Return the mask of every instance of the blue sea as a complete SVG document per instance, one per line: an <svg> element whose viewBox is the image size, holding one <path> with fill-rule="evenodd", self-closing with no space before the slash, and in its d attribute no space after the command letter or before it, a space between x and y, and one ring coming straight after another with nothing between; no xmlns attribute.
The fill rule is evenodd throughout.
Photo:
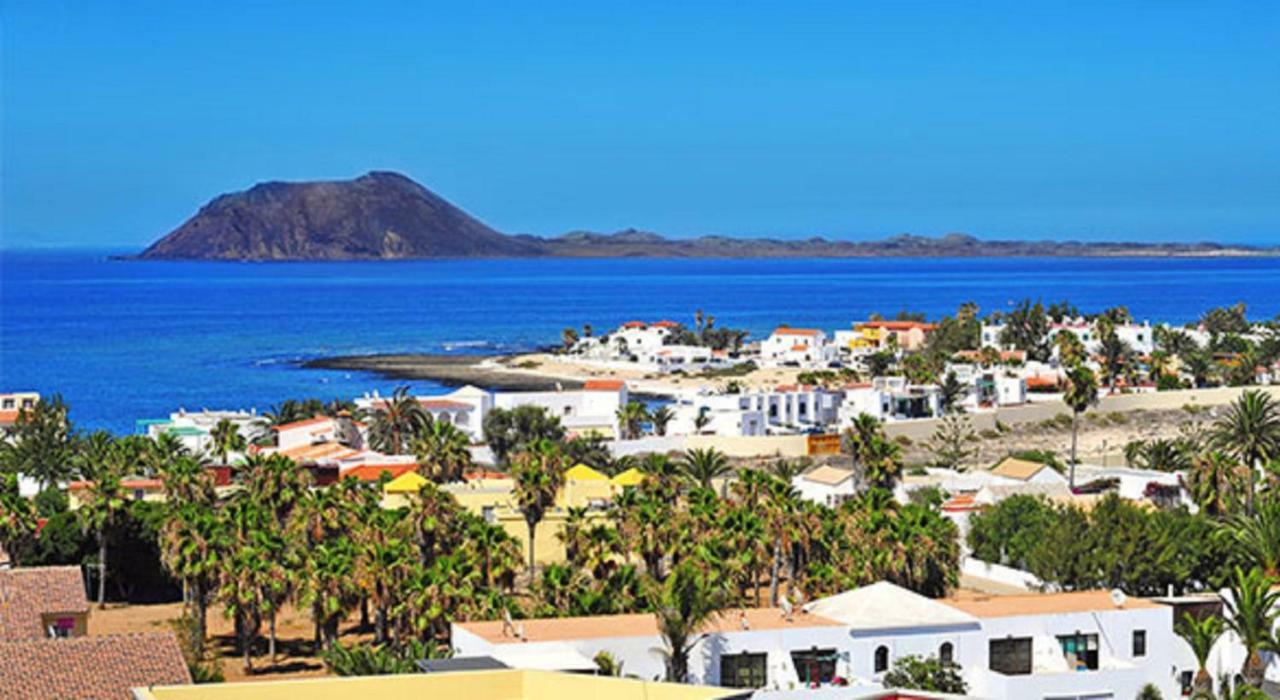
<svg viewBox="0 0 1280 700"><path fill-rule="evenodd" d="M136 419L162 416L177 408L267 408L288 397L353 397L371 390L389 391L397 382L365 374L301 369L298 361L330 355L386 352L475 353L529 349L558 342L561 328L589 323L603 331L629 319L691 321L696 308L715 316L717 324L749 329L756 339L779 323L840 329L872 312L923 311L933 318L972 300L985 311L1007 308L1023 297L1072 301L1085 312L1123 303L1140 318L1185 323L1212 306L1245 301L1253 318L1270 318L1280 313L1280 259L1042 259L456 260L362 263L232 263L112 261L105 251L45 252L0 252L0 390L32 389L65 397L80 428L132 432ZM439 385L418 381L413 388L424 393L444 391Z"/></svg>

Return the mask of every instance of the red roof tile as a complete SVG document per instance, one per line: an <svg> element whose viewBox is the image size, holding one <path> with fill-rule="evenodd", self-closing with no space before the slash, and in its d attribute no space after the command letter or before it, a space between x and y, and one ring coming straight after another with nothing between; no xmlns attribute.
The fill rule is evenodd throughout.
<svg viewBox="0 0 1280 700"><path fill-rule="evenodd" d="M680 326L681 324L668 320L661 320L657 322L652 324L654 327L671 328L675 328Z"/></svg>
<svg viewBox="0 0 1280 700"><path fill-rule="evenodd" d="M621 326L624 328L643 328L647 327L647 324L641 321L628 321Z"/></svg>
<svg viewBox="0 0 1280 700"><path fill-rule="evenodd" d="M0 641L12 641L28 639L42 639L47 636L42 615L56 613L88 614L89 606L84 581L79 566L51 566L0 570Z"/></svg>
<svg viewBox="0 0 1280 700"><path fill-rule="evenodd" d="M174 634L158 633L80 637L69 639L43 639L0 643L0 688L7 700L46 700L50 698L96 700L132 700L132 688L156 685L187 685L192 681Z"/></svg>
<svg viewBox="0 0 1280 700"><path fill-rule="evenodd" d="M818 336L821 332L820 330L814 329L780 327L774 330L774 335Z"/></svg>
<svg viewBox="0 0 1280 700"><path fill-rule="evenodd" d="M344 470L339 475L340 479L353 478L361 481L376 482L384 472L389 474L393 479L407 472L416 470L419 465L412 463L407 464L383 465L363 465Z"/></svg>
<svg viewBox="0 0 1280 700"><path fill-rule="evenodd" d="M0 412L0 426L10 426L16 423L18 417L20 412L19 410L4 410Z"/></svg>
<svg viewBox="0 0 1280 700"><path fill-rule="evenodd" d="M594 380L588 380L584 382L583 389L589 391L618 391L625 387L625 382L618 380L607 380L598 379Z"/></svg>
<svg viewBox="0 0 1280 700"><path fill-rule="evenodd" d="M325 416L319 416L308 419L275 426L271 429L278 432L297 429L321 424L333 420Z"/></svg>

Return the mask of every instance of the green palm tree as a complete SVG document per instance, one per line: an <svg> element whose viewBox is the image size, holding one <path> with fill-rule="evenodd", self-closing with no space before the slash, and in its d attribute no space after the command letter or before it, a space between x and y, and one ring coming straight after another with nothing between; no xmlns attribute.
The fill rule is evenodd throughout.
<svg viewBox="0 0 1280 700"><path fill-rule="evenodd" d="M239 425L225 418L219 421L210 432L215 454L219 455L219 464L228 464L228 453L243 451L247 446L246 438L239 431Z"/></svg>
<svg viewBox="0 0 1280 700"><path fill-rule="evenodd" d="M300 602L310 607L325 649L331 649L337 640L340 621L358 604L359 592L355 576L356 548L350 538L341 536L323 540L308 549L299 581Z"/></svg>
<svg viewBox="0 0 1280 700"><path fill-rule="evenodd" d="M31 501L20 494L18 475L10 473L0 473L0 546L9 557L11 563L15 566L19 564L19 557L24 545L34 535L37 525L36 511Z"/></svg>
<svg viewBox="0 0 1280 700"><path fill-rule="evenodd" d="M619 426L622 439L627 440L639 439L642 431L642 424L649 419L649 414L644 404L636 401L630 401L616 411L616 418Z"/></svg>
<svg viewBox="0 0 1280 700"><path fill-rule="evenodd" d="M1280 454L1280 406L1273 401L1270 395L1258 390L1249 390L1244 392L1213 426L1213 438L1219 448L1235 457L1247 469L1246 512L1253 515L1257 472L1259 467Z"/></svg>
<svg viewBox="0 0 1280 700"><path fill-rule="evenodd" d="M728 595L722 584L710 574L688 560L676 565L663 583L655 587L649 595L649 604L655 614L660 635L663 639L667 682L687 683L689 655L703 637L702 629L719 616L727 605Z"/></svg>
<svg viewBox="0 0 1280 700"><path fill-rule="evenodd" d="M1072 368L1067 374L1067 380L1063 396L1063 400L1072 411L1072 433L1070 459L1069 487L1074 489L1075 483L1075 467L1078 462L1077 450L1079 418L1081 414L1098 402L1098 389L1096 379L1092 371L1083 365Z"/></svg>
<svg viewBox="0 0 1280 700"><path fill-rule="evenodd" d="M1280 602L1280 590L1273 590L1275 580L1256 567L1246 571L1237 566L1229 583L1231 597L1223 602L1228 614L1225 624L1239 639L1246 651L1246 658L1240 673L1247 683L1254 687L1261 687L1266 665L1259 652L1274 647L1275 643L1273 632Z"/></svg>
<svg viewBox="0 0 1280 700"><path fill-rule="evenodd" d="M428 415L416 397L411 396L407 385L395 388L392 396L377 402L366 413L366 419L370 422L369 433L370 444L375 449L388 454L405 454L408 450L410 441L428 421Z"/></svg>
<svg viewBox="0 0 1280 700"><path fill-rule="evenodd" d="M1261 502L1254 516L1238 515L1232 518L1220 531L1232 548L1247 559L1250 564L1259 568L1267 576L1280 579L1280 499L1270 498Z"/></svg>
<svg viewBox="0 0 1280 700"><path fill-rule="evenodd" d="M269 576L271 554L266 547L261 546L261 539L269 530L266 516L246 493L240 492L220 513L227 537L222 541L224 548L219 557L219 583L216 598L223 604L225 614L233 619L238 648L242 656L245 673L252 673L252 651L260 626L261 615L267 607L262 596L264 586Z"/></svg>
<svg viewBox="0 0 1280 700"><path fill-rule="evenodd" d="M428 420L410 442L410 450L414 455L424 475L439 483L461 481L463 477L473 466L469 437L453 424L437 420Z"/></svg>
<svg viewBox="0 0 1280 700"><path fill-rule="evenodd" d="M1194 457L1187 472L1188 487L1194 500L1205 514L1214 517L1224 517L1239 505L1239 495L1242 488L1242 466L1231 457L1218 449Z"/></svg>
<svg viewBox="0 0 1280 700"><path fill-rule="evenodd" d="M1197 670L1193 683L1193 696L1212 693L1212 677L1206 669L1207 660L1212 648L1224 630L1222 619L1214 615L1198 618L1188 613L1177 623L1176 632L1190 645L1197 662Z"/></svg>
<svg viewBox="0 0 1280 700"><path fill-rule="evenodd" d="M726 455L713 448L694 448L686 451L679 462L679 468L681 473L690 484L709 490L713 490L713 481L729 475L732 471L732 467Z"/></svg>
<svg viewBox="0 0 1280 700"><path fill-rule="evenodd" d="M127 493L123 485L125 466L129 458L125 450L117 443L94 464L83 463L82 472L90 480L82 503L77 513L84 531L95 533L98 545L98 558L97 567L99 572L97 601L99 608L105 607L105 591L108 566L108 544L110 535L121 514L128 506Z"/></svg>
<svg viewBox="0 0 1280 700"><path fill-rule="evenodd" d="M537 526L554 505L557 494L563 485L566 462L557 444L549 440L540 440L516 456L511 475L515 482L514 495L527 525L528 535L528 568L531 580L536 570L535 547Z"/></svg>
<svg viewBox="0 0 1280 700"><path fill-rule="evenodd" d="M665 436L669 423L674 419L675 415L672 409L668 406L663 405L650 413L649 418L653 426L655 433L659 436Z"/></svg>

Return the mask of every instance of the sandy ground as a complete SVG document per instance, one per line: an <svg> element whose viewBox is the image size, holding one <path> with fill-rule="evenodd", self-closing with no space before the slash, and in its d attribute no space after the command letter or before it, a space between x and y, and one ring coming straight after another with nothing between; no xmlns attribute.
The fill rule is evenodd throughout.
<svg viewBox="0 0 1280 700"><path fill-rule="evenodd" d="M278 658L274 665L266 654L266 626L264 622L260 653L253 657L253 675L245 675L241 656L236 653L232 621L224 616L222 607L211 607L208 616L210 643L222 655L222 668L227 681L264 680L328 675L321 659L311 655L312 625L309 615L288 606L277 619ZM110 605L104 610L92 608L89 621L89 634L104 635L168 630L170 622L182 615L182 603L144 605ZM347 642L370 639L371 633L356 629L359 621L357 616L350 619L342 627L342 641Z"/></svg>
<svg viewBox="0 0 1280 700"><path fill-rule="evenodd" d="M730 381L736 381L741 385L750 389L767 389L783 384L794 384L798 374L804 370L792 368L758 368L743 376L719 377L668 375L568 361L564 357L546 353L533 353L488 361L487 366L502 367L504 371L567 381L580 382L590 379L619 379L627 381L632 392L657 395L673 395L692 388L724 389Z"/></svg>

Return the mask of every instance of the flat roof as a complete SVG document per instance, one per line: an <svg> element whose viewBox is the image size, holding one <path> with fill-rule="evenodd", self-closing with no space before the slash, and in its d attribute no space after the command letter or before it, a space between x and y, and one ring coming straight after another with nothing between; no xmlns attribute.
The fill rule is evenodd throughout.
<svg viewBox="0 0 1280 700"><path fill-rule="evenodd" d="M1159 604L1143 598L1128 597L1122 609L1113 604L1110 592L1105 590L1050 593L1037 593L1010 595L969 595L944 599L940 602L978 618L986 618L1088 612L1102 612L1120 609L1126 610L1162 608Z"/></svg>
<svg viewBox="0 0 1280 700"><path fill-rule="evenodd" d="M454 623L459 627L493 644L560 641L587 639L657 636L659 632L654 614L639 613L620 615L515 620L517 627L523 626L524 640L504 633L504 621L493 621ZM745 615L749 630L754 631L793 628L842 626L839 622L817 615L796 611L789 622L779 608L728 609L702 631L714 633L742 631L742 619Z"/></svg>

